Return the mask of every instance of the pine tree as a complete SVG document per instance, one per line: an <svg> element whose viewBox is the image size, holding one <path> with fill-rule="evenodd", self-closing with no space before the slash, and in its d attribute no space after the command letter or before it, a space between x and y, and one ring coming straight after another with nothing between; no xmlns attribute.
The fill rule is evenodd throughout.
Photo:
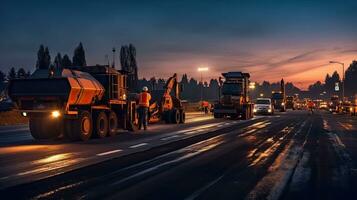
<svg viewBox="0 0 357 200"><path fill-rule="evenodd" d="M62 68L63 67L62 64L62 57L60 53L57 53L56 58L55 56L54 64L55 68Z"/></svg>
<svg viewBox="0 0 357 200"><path fill-rule="evenodd" d="M17 73L16 77L18 78L22 78L20 79L25 78L26 78L26 72L23 68L19 68L17 72Z"/></svg>
<svg viewBox="0 0 357 200"><path fill-rule="evenodd" d="M16 71L14 67L12 67L8 73L7 78L9 80L15 79L16 77Z"/></svg>
<svg viewBox="0 0 357 200"><path fill-rule="evenodd" d="M51 59L48 47L46 47L44 52L43 65L44 63L43 69L48 69L51 63Z"/></svg>
<svg viewBox="0 0 357 200"><path fill-rule="evenodd" d="M62 67L66 68L67 67L72 66L72 64L71 60L70 60L68 55L66 54L65 54L62 59Z"/></svg>
<svg viewBox="0 0 357 200"><path fill-rule="evenodd" d="M0 84L1 84L5 81L6 75L5 73L0 70Z"/></svg>
<svg viewBox="0 0 357 200"><path fill-rule="evenodd" d="M77 46L75 50L74 49L73 64L75 66L86 66L85 52L83 46L81 42L80 41L78 48Z"/></svg>
<svg viewBox="0 0 357 200"><path fill-rule="evenodd" d="M27 78L31 76L31 72L28 70L26 73L25 78Z"/></svg>
<svg viewBox="0 0 357 200"><path fill-rule="evenodd" d="M130 65L129 62L129 55L128 46L125 45L121 47L120 54L120 61L123 72L124 71L130 72L129 65Z"/></svg>
<svg viewBox="0 0 357 200"><path fill-rule="evenodd" d="M44 69L45 67L44 60L45 54L45 50L43 45L40 45L39 49L37 53L37 57L36 68L39 69Z"/></svg>

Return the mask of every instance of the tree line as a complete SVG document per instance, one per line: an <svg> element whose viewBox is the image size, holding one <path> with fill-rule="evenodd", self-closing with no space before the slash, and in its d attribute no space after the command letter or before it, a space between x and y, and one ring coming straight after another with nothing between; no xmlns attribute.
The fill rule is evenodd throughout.
<svg viewBox="0 0 357 200"><path fill-rule="evenodd" d="M342 84L342 78L336 70L332 75L328 74L326 76L324 82L318 81L311 85L310 85L308 89L311 95L315 95L315 97L319 97L325 99L329 98L332 95L337 95L341 96ZM348 97L352 97L352 96L357 94L357 62L355 59L349 66L345 72L345 80L344 84L345 90L345 96ZM339 91L335 91L335 89L336 83L337 83L339 87Z"/></svg>

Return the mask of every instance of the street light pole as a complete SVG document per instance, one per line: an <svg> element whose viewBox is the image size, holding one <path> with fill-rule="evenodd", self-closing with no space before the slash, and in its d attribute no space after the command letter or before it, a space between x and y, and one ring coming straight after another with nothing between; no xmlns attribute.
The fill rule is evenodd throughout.
<svg viewBox="0 0 357 200"><path fill-rule="evenodd" d="M343 74L342 81L342 102L344 102L345 96L345 92L344 88L345 82L345 76L344 63L337 61L330 61L330 64L338 64L342 65Z"/></svg>

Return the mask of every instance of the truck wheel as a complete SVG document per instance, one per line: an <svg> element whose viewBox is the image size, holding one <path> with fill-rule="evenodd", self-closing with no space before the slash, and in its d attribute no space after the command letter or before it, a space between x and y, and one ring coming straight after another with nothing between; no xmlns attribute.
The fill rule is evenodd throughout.
<svg viewBox="0 0 357 200"><path fill-rule="evenodd" d="M49 121L53 119L39 118L30 118L29 121L29 126L31 134L33 138L38 140L45 139L53 139L57 138L61 134L61 130L60 123L58 120L53 121Z"/></svg>
<svg viewBox="0 0 357 200"><path fill-rule="evenodd" d="M180 113L180 119L179 123L185 123L185 121L186 115L184 110L181 110Z"/></svg>
<svg viewBox="0 0 357 200"><path fill-rule="evenodd" d="M171 122L175 124L178 124L180 121L180 112L178 110L174 109L173 111L172 109L171 116Z"/></svg>
<svg viewBox="0 0 357 200"><path fill-rule="evenodd" d="M67 120L65 123L66 134L68 138L75 141L79 140L86 141L91 137L92 133L92 119L90 113L87 111L81 111L79 114L78 119L72 120Z"/></svg>
<svg viewBox="0 0 357 200"><path fill-rule="evenodd" d="M106 137L108 132L108 118L105 112L103 111L99 111L101 112L96 113L95 118L95 123L93 123L93 129L95 132L95 137L102 138Z"/></svg>
<svg viewBox="0 0 357 200"><path fill-rule="evenodd" d="M111 111L108 116L109 127L108 130L109 128L108 134L109 132L109 136L115 136L117 134L118 120L117 116L115 112Z"/></svg>

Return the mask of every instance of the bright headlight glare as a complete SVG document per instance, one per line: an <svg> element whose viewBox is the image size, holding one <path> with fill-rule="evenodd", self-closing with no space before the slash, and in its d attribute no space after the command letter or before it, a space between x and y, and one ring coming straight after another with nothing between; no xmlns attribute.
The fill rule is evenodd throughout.
<svg viewBox="0 0 357 200"><path fill-rule="evenodd" d="M280 104L283 106L286 104L284 102Z"/></svg>
<svg viewBox="0 0 357 200"><path fill-rule="evenodd" d="M268 109L269 114L271 112L273 111L270 109Z"/></svg>
<svg viewBox="0 0 357 200"><path fill-rule="evenodd" d="M253 109L253 112L257 112L257 110L255 109Z"/></svg>
<svg viewBox="0 0 357 200"><path fill-rule="evenodd" d="M51 114L52 117L57 118L60 116L60 112L58 111L53 111Z"/></svg>
<svg viewBox="0 0 357 200"><path fill-rule="evenodd" d="M27 117L27 113L26 112L22 112L21 114L23 117Z"/></svg>

